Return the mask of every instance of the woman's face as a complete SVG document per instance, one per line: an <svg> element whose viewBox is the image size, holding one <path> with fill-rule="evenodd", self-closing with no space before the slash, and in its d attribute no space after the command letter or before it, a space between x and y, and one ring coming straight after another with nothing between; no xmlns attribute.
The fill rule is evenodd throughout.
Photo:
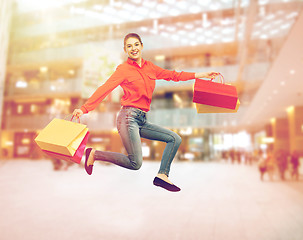
<svg viewBox="0 0 303 240"><path fill-rule="evenodd" d="M137 38L129 37L126 41L124 49L127 54L128 54L129 58L137 62L138 61L140 61L142 56L142 52L143 46Z"/></svg>

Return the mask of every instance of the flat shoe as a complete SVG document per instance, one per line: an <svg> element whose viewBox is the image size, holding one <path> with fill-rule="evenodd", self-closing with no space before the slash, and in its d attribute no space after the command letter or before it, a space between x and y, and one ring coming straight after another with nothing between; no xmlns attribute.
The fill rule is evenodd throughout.
<svg viewBox="0 0 303 240"><path fill-rule="evenodd" d="M157 186L161 187L169 191L173 192L177 192L181 190L181 189L173 184L171 184L165 181L158 177L155 177L153 183L156 187Z"/></svg>
<svg viewBox="0 0 303 240"><path fill-rule="evenodd" d="M92 174L93 166L94 165L89 165L88 167L87 163L89 156L92 150L92 148L87 148L85 154L85 164L84 166L87 173L87 174L91 175Z"/></svg>

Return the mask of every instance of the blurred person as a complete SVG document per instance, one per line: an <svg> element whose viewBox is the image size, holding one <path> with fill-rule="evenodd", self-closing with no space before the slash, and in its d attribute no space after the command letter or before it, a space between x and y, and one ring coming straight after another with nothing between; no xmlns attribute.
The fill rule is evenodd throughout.
<svg viewBox="0 0 303 240"><path fill-rule="evenodd" d="M229 151L229 155L231 159L232 165L234 163L235 159L235 150L233 148Z"/></svg>
<svg viewBox="0 0 303 240"><path fill-rule="evenodd" d="M95 109L100 102L112 91L119 85L123 88L124 92L121 102L122 106L117 118L117 125L118 131L128 155L120 153L100 151L90 148L87 149L85 155L85 170L90 176L92 173L94 161L104 161L112 163L131 170L138 170L142 164L142 156L141 137L153 140L163 141L167 143L163 153L159 171L154 179L153 184L169 191L180 191L180 188L173 184L168 178L172 161L181 143L181 137L171 130L147 122L146 117L146 112L150 111L150 106L155 85L155 80L159 79L170 80L177 82L198 78L207 78L212 79L220 74L216 72L205 72L199 73L179 72L162 69L151 62L143 59L142 56L143 44L140 36L134 33L130 33L124 37L124 51L128 57L126 61L118 66L116 70L106 82L96 90L80 109L75 109L73 115L78 117Z"/></svg>
<svg viewBox="0 0 303 240"><path fill-rule="evenodd" d="M236 152L236 157L238 164L241 164L241 152L242 151L238 150Z"/></svg>
<svg viewBox="0 0 303 240"><path fill-rule="evenodd" d="M287 169L288 162L287 161L287 154L282 150L278 150L276 154L276 159L277 165L279 172L281 180L285 181L285 172Z"/></svg>
<svg viewBox="0 0 303 240"><path fill-rule="evenodd" d="M290 157L290 162L292 166L292 169L291 176L293 180L295 178L298 182L299 178L299 170L298 172L300 164L299 159L299 155L297 151L293 151L293 152Z"/></svg>
<svg viewBox="0 0 303 240"><path fill-rule="evenodd" d="M271 180L273 180L273 178L275 170L275 159L273 154L272 151L268 151L266 159L266 170L268 173L270 181Z"/></svg>
<svg viewBox="0 0 303 240"><path fill-rule="evenodd" d="M267 168L267 159L265 157L261 156L259 158L258 164L258 168L260 173L260 177L261 181L263 181L265 172L266 172Z"/></svg>
<svg viewBox="0 0 303 240"><path fill-rule="evenodd" d="M69 167L73 165L74 163L68 161L64 161L56 158L52 158L51 160L53 165L53 169L56 171L63 170L67 171Z"/></svg>

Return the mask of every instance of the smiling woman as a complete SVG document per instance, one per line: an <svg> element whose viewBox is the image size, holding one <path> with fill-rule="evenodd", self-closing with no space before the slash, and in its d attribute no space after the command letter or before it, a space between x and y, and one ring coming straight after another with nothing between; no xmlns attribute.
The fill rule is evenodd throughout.
<svg viewBox="0 0 303 240"><path fill-rule="evenodd" d="M171 130L164 128L148 122L146 118L146 112L150 111L150 106L153 92L155 88L155 80L162 79L169 81L184 81L196 78L213 78L220 73L215 72L197 73L183 72L179 72L163 69L142 58L143 43L139 35L135 33L130 33L125 36L124 41L124 50L128 57L127 61L119 65L116 70L104 84L100 86L80 109L75 109L73 115L78 117L95 109L100 102L114 89L120 85L124 92L121 102L122 107L117 118L117 127L124 146L128 154L126 155L119 153L100 151L90 148L86 150L85 170L90 176L92 173L94 161L107 161L128 169L137 170L141 167L143 155L142 154L141 137L152 140L162 141L167 143L163 153L159 171L153 182L155 186L161 187L169 191L177 192L181 190L168 179L171 164L178 149L181 143L181 137Z"/></svg>
<svg viewBox="0 0 303 240"><path fill-rule="evenodd" d="M140 67L141 65L142 53L143 45L142 41L139 35L138 35L134 33L129 33L131 34L126 35L124 39L124 51L128 54L129 58L136 62Z"/></svg>

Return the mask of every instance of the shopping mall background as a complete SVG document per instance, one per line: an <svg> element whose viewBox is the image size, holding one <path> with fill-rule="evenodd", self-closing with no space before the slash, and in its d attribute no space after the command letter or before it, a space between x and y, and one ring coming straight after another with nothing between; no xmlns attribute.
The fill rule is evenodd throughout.
<svg viewBox="0 0 303 240"><path fill-rule="evenodd" d="M152 122L172 129L182 136L183 141L178 153L179 160L207 160L217 158L224 151L234 150L249 153L263 149L277 150L282 149L290 153L297 149L303 155L303 46L303 15L302 10L303 0L199 0L195 1L171 0L131 0L127 1L111 0L0 0L0 83L1 159L40 159L45 158L34 142L35 135L54 118L70 119L73 109L80 107L95 89L107 80L118 64L124 61L126 57L123 51L123 37L130 32L135 32L141 35L144 45L144 58L152 61L163 68L196 72L215 70L222 73L226 82L237 86L241 104L239 112L231 114L197 114L192 101L193 81L177 83L158 80L151 108L147 118ZM91 133L88 145L101 150L124 152L116 127L116 115L120 107L119 101L122 92L119 87L101 103L96 110L83 117L81 121L88 125ZM164 147L163 143L142 140L145 159L159 160Z"/></svg>

